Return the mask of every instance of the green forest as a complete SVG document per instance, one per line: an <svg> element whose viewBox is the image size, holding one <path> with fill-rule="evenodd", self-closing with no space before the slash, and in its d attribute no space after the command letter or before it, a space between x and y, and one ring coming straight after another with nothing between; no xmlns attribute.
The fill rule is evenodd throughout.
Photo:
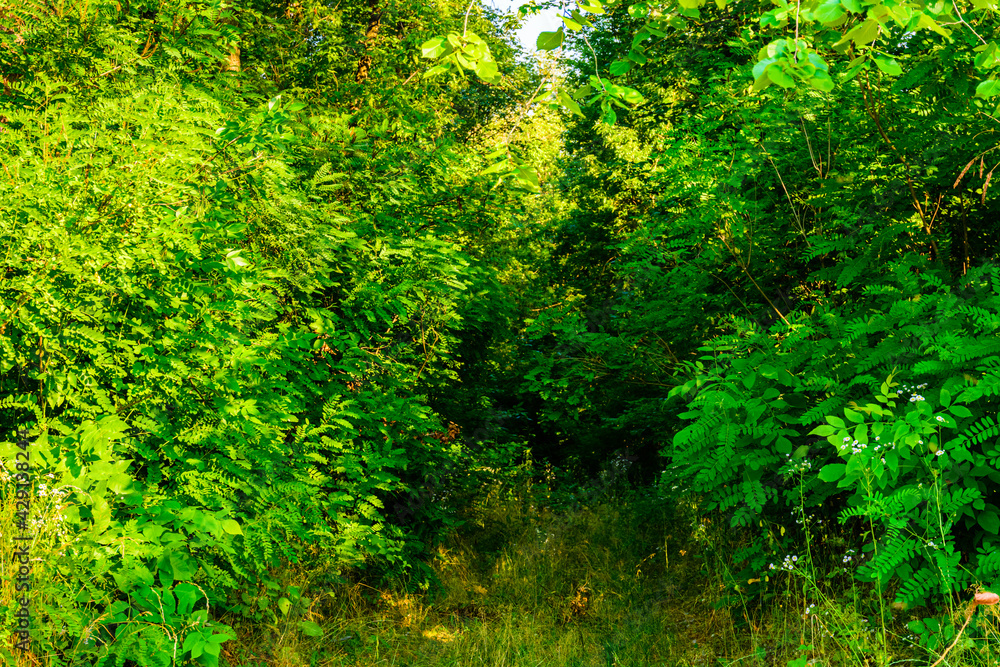
<svg viewBox="0 0 1000 667"><path fill-rule="evenodd" d="M1000 69L1000 19L996 0L533 0L510 10L482 0L0 0L0 664L12 667L700 667L1000 667L1000 240ZM556 8L563 24L526 49L514 35L533 14Z"/></svg>

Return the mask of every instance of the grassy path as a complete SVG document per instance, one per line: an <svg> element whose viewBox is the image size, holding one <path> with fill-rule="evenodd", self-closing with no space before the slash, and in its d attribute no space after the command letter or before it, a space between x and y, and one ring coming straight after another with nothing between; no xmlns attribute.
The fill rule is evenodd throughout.
<svg viewBox="0 0 1000 667"><path fill-rule="evenodd" d="M520 499L492 494L471 508L468 527L438 547L430 564L439 582L432 588L414 593L379 591L363 585L346 586L318 598L315 591L302 590L314 598L308 617L321 624L323 637L307 637L291 622L254 635L251 629L227 653L231 665L253 665L346 667L383 665L415 667L454 667L478 665L524 667L598 667L642 665L716 664L715 657L726 640L718 629L731 624L728 616L712 609L707 597L684 585L698 562L674 543L663 512L654 510L652 503L605 503L558 514L537 510Z"/></svg>
<svg viewBox="0 0 1000 667"><path fill-rule="evenodd" d="M466 526L437 548L428 565L437 583L423 589L402 583L393 590L377 590L363 584L345 584L321 591L315 567L308 570L311 578L290 573L289 584L299 585L309 602L274 626L236 627L241 638L225 646L224 663L241 667L609 667L689 667L926 666L933 663L945 645L919 647L905 623L932 613L926 610L895 613L880 624L874 614L878 598L853 587L824 588L799 577L785 577L765 606L749 610L730 594L730 606L717 604L727 589L721 582L736 546L727 530L669 514L661 501L612 498L558 513L537 508L522 495L496 490L469 507ZM1000 619L983 611L976 640L956 646L942 666L1000 667ZM303 620L317 623L323 635L311 637L300 629Z"/></svg>

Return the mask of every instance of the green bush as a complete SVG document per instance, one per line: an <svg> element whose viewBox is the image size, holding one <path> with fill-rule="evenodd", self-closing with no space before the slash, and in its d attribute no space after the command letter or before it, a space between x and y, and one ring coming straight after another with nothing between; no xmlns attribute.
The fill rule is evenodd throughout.
<svg viewBox="0 0 1000 667"><path fill-rule="evenodd" d="M1000 337L1000 269L988 266L971 272L954 290L930 272L912 272L903 267L883 283L869 286L859 301L805 315L766 334L749 328L702 349L702 360L690 366L692 378L672 393L688 400L682 418L689 421L665 452L672 463L663 482L703 496L706 508L726 513L732 524L754 530L758 536L744 555L748 573L761 578L775 560L776 548L803 544L802 527L790 523L799 507L821 516L857 521L869 559L855 574L884 588L897 581L899 601L915 606L956 594L974 582L991 586L1000 574L1000 506L997 501L997 395L1000 390ZM782 545L774 544L770 526L791 527Z"/></svg>

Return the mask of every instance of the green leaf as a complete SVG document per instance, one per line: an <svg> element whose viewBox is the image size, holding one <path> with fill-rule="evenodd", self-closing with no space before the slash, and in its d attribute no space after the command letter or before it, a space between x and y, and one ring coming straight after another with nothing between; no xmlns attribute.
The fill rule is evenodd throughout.
<svg viewBox="0 0 1000 667"><path fill-rule="evenodd" d="M243 535L242 530L238 522L232 519L225 519L221 521L221 525L224 531L229 534L234 535Z"/></svg>
<svg viewBox="0 0 1000 667"><path fill-rule="evenodd" d="M977 521L979 524L985 531L994 535L1000 534L1000 518L995 511L987 510L977 514Z"/></svg>
<svg viewBox="0 0 1000 667"><path fill-rule="evenodd" d="M886 462L886 467L894 476L898 474L900 457L896 450L891 450L886 452L884 457Z"/></svg>
<svg viewBox="0 0 1000 667"><path fill-rule="evenodd" d="M199 658L203 654L204 638L200 632L189 632L182 645L182 650L191 653L191 657L195 659Z"/></svg>
<svg viewBox="0 0 1000 667"><path fill-rule="evenodd" d="M830 92L835 88L835 84L829 74L823 71L818 71L813 77L809 79L810 86L813 88L822 92Z"/></svg>
<svg viewBox="0 0 1000 667"><path fill-rule="evenodd" d="M177 599L177 613L181 616L188 616L193 610L196 604L203 596L198 587L188 582L184 582L174 587L174 592Z"/></svg>
<svg viewBox="0 0 1000 667"><path fill-rule="evenodd" d="M767 75L772 82L781 87L788 89L794 87L794 80L789 74L781 63L775 63L767 68Z"/></svg>
<svg viewBox="0 0 1000 667"><path fill-rule="evenodd" d="M644 64L648 61L648 57L642 51L635 49L631 49L628 53L626 57L633 62L640 65Z"/></svg>
<svg viewBox="0 0 1000 667"><path fill-rule="evenodd" d="M449 61L435 66L430 69L422 75L426 78L431 78L443 74L447 72L451 69L452 65Z"/></svg>
<svg viewBox="0 0 1000 667"><path fill-rule="evenodd" d="M989 98L1000 94L1000 81L993 79L988 79L979 83L976 88L976 97Z"/></svg>
<svg viewBox="0 0 1000 667"><path fill-rule="evenodd" d="M550 51L559 48L562 44L564 40L564 30L561 26L557 31L551 32L541 32L538 37L536 43L537 50L543 50Z"/></svg>
<svg viewBox="0 0 1000 667"><path fill-rule="evenodd" d="M939 402L941 406L946 408L951 404L952 397L949 391L945 389L940 390Z"/></svg>
<svg viewBox="0 0 1000 667"><path fill-rule="evenodd" d="M847 71L843 75L842 81L850 81L861 69L865 67L868 61L866 56L859 56L851 61L848 65ZM887 394L888 387L883 383L887 390L882 392Z"/></svg>
<svg viewBox="0 0 1000 667"><path fill-rule="evenodd" d="M563 21L565 27L571 29L569 30L578 31L582 29L583 25L582 23L576 21L569 17L563 16L559 18Z"/></svg>
<svg viewBox="0 0 1000 667"><path fill-rule="evenodd" d="M503 79L500 75L496 64L491 61L480 61L476 64L475 71L479 78L488 83L498 83Z"/></svg>
<svg viewBox="0 0 1000 667"><path fill-rule="evenodd" d="M945 28L938 23L926 13L920 13L918 20L918 27L923 28L927 28L947 39L950 39L951 35L951 31Z"/></svg>
<svg viewBox="0 0 1000 667"><path fill-rule="evenodd" d="M649 14L650 8L648 3L644 2L629 5L628 10L629 15L635 18L644 18Z"/></svg>
<svg viewBox="0 0 1000 667"><path fill-rule="evenodd" d="M576 22L584 26L590 27L594 27L593 23L578 10L574 9L571 13L571 18Z"/></svg>
<svg viewBox="0 0 1000 667"><path fill-rule="evenodd" d="M237 249L233 250L228 250L224 259L226 266L232 271L237 271L245 267L249 266L249 262L241 256L240 257L241 249Z"/></svg>
<svg viewBox="0 0 1000 667"><path fill-rule="evenodd" d="M283 615L287 616L290 610L291 606L291 601L286 597L282 597L277 600L277 605L282 614Z"/></svg>
<svg viewBox="0 0 1000 667"><path fill-rule="evenodd" d="M174 581L187 580L191 579L197 571L198 567L196 562L193 558L178 550L167 550L160 558L158 564L158 568L162 571L169 573Z"/></svg>
<svg viewBox="0 0 1000 667"><path fill-rule="evenodd" d="M833 482L842 478L846 471L846 464L828 464L821 469L818 476L822 481L829 482Z"/></svg>
<svg viewBox="0 0 1000 667"><path fill-rule="evenodd" d="M451 46L446 44L445 38L441 37L435 37L424 42L421 46L422 57L427 58L436 58L451 50Z"/></svg>
<svg viewBox="0 0 1000 667"><path fill-rule="evenodd" d="M478 173L481 175L487 175L510 170L510 164L509 159L505 158L495 163Z"/></svg>
<svg viewBox="0 0 1000 667"><path fill-rule="evenodd" d="M882 72L892 76L898 76L902 74L902 70L898 62L891 58L879 55L876 55L874 59L877 66Z"/></svg>
<svg viewBox="0 0 1000 667"><path fill-rule="evenodd" d="M643 97L637 90L629 88L625 88L621 95L624 101L629 104L636 105L644 103L646 101Z"/></svg>
<svg viewBox="0 0 1000 667"><path fill-rule="evenodd" d="M610 73L615 76L619 76L628 72L633 67L633 63L627 60L619 60L614 62L610 66Z"/></svg>
<svg viewBox="0 0 1000 667"><path fill-rule="evenodd" d="M846 15L840 0L828 0L819 6L814 15L817 20L825 25L832 25L838 22Z"/></svg>
<svg viewBox="0 0 1000 667"><path fill-rule="evenodd" d="M561 105L573 113L581 117L583 117L582 111L578 103L574 100L564 91L559 91L558 100Z"/></svg>
<svg viewBox="0 0 1000 667"><path fill-rule="evenodd" d="M591 85L587 84L577 89L573 94L573 99L580 100L594 93L594 89Z"/></svg>
<svg viewBox="0 0 1000 667"><path fill-rule="evenodd" d="M868 44L875 40L879 33L879 24L877 20L873 18L869 18L848 32L841 41L845 43L853 41L859 46L863 46Z"/></svg>
<svg viewBox="0 0 1000 667"><path fill-rule="evenodd" d="M514 172L514 179L520 186L532 192L540 192L540 185L537 172L533 166L527 165L521 165L516 168Z"/></svg>
<svg viewBox="0 0 1000 667"><path fill-rule="evenodd" d="M863 414L849 408L845 408L844 413L848 420L857 424L863 423L865 421L865 417Z"/></svg>
<svg viewBox="0 0 1000 667"><path fill-rule="evenodd" d="M953 416L960 418L969 418L973 416L973 413L966 407L962 405L952 405L949 410Z"/></svg>
<svg viewBox="0 0 1000 667"><path fill-rule="evenodd" d="M839 429L846 429L846 423L841 418L834 416L830 415L825 417L826 421L831 425Z"/></svg>
<svg viewBox="0 0 1000 667"><path fill-rule="evenodd" d="M324 634L323 628L313 621L307 620L303 620L298 623L298 626L302 633L311 637L322 637Z"/></svg>
<svg viewBox="0 0 1000 667"><path fill-rule="evenodd" d="M821 437L827 437L834 434L839 431L835 427L830 425L825 424L816 427L807 434L810 435L815 435Z"/></svg>

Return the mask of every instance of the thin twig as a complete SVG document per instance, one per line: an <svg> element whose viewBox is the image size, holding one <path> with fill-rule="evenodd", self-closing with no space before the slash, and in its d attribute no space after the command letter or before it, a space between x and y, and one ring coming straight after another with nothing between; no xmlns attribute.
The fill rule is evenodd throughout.
<svg viewBox="0 0 1000 667"><path fill-rule="evenodd" d="M925 232L930 237L932 232L933 218L929 220L925 211L917 195L911 167L904 153L898 149L889 137L882 125L880 115L877 109L867 72L865 72L865 84L863 88L863 100L866 112L873 121L879 134L890 148L897 156L904 168L904 172L912 203L917 212ZM936 259L938 255L937 242L931 237L929 242L932 259Z"/></svg>
<svg viewBox="0 0 1000 667"><path fill-rule="evenodd" d="M957 6L957 3L953 0L953 6L961 24L965 25L984 45L988 43L965 21L965 20Z"/></svg>
<svg viewBox="0 0 1000 667"><path fill-rule="evenodd" d="M597 79L601 86L601 89L606 92L606 87L605 89L604 83L600 76L598 60L596 53L590 43L585 33L581 32L581 36L588 47L591 51L593 55L594 60L595 74Z"/></svg>
<svg viewBox="0 0 1000 667"><path fill-rule="evenodd" d="M536 97L547 82L544 78L532 94L530 99L531 100L522 105L521 112L507 133L504 140L504 145L509 146L513 133L519 126L527 112L534 103Z"/></svg>
<svg viewBox="0 0 1000 667"><path fill-rule="evenodd" d="M942 654L930 667L935 667L942 662L949 652L956 644L962 635L962 634L971 620L977 606L976 602L972 602L966 613L966 618L965 622L953 641Z"/></svg>
<svg viewBox="0 0 1000 667"><path fill-rule="evenodd" d="M467 32L467 26L471 10L476 1L477 0L471 0L467 9L465 16L463 27L463 32L462 36L465 37Z"/></svg>
<svg viewBox="0 0 1000 667"><path fill-rule="evenodd" d="M811 249L811 244L806 234L805 229L804 221L796 209L795 205L779 171L768 151L761 143L759 148L762 150L775 171L784 192L788 201L797 226L799 231L807 245Z"/></svg>

